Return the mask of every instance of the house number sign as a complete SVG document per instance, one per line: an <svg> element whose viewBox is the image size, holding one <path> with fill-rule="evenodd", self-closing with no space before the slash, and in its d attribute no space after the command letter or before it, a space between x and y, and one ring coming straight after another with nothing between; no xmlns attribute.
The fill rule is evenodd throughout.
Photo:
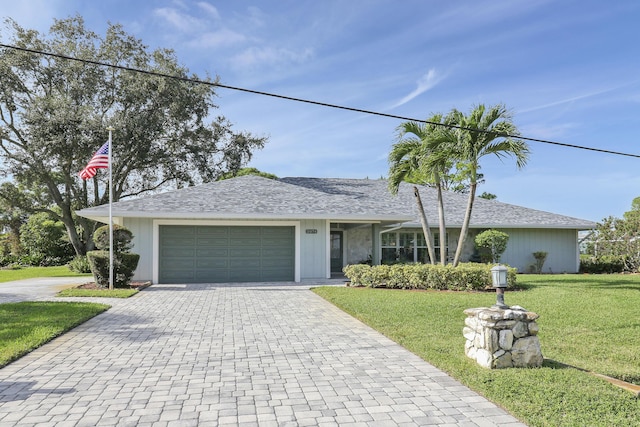
<svg viewBox="0 0 640 427"><path fill-rule="evenodd" d="M307 229L305 230L306 234L317 234L318 230L316 229Z"/></svg>

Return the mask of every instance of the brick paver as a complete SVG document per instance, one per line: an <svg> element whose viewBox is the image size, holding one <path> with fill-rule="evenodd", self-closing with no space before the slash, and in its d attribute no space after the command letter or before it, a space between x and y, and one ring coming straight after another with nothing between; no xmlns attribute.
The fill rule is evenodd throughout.
<svg viewBox="0 0 640 427"><path fill-rule="evenodd" d="M152 286L129 300L107 300L114 307L70 332L0 370L0 426L233 426L525 426L510 415L419 358L333 306L308 290L308 286L289 284L204 284L198 285Z"/></svg>

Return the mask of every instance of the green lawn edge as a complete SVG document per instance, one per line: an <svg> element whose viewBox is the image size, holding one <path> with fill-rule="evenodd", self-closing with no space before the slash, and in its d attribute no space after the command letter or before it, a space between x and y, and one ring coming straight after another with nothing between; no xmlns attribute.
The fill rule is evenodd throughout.
<svg viewBox="0 0 640 427"><path fill-rule="evenodd" d="M82 273L74 273L66 266L42 267L24 267L16 269L0 269L0 283L21 280L37 278L66 277L86 277L91 280L92 276L90 274Z"/></svg>
<svg viewBox="0 0 640 427"><path fill-rule="evenodd" d="M597 306L603 307L604 314L610 316L614 301L623 313L622 318L632 319L627 317L640 301L640 277L586 277L578 275L566 275L556 277L548 275L539 277L517 277L532 290L508 293L505 302L520 305L537 312L542 311L540 336L545 357L550 357L539 369L486 370L465 356L462 329L464 325L463 309L491 305L495 300L495 294L472 292L422 292L395 290L339 287L321 287L313 289L315 293L396 342L508 411L530 426L640 426L640 402L634 395L588 373L558 364L554 360L580 366L580 352L566 357L571 351L571 343L567 342L565 347L560 346L561 338L550 339L559 330L553 318L554 313L567 309L568 328L579 331L594 318L598 318ZM634 379L638 365L634 364L625 373ZM573 314L574 303L584 309ZM625 355L630 360L635 364L635 355ZM628 322L630 332L634 330L634 322ZM607 358L608 354L599 354L593 358ZM621 331L623 340L629 331ZM560 347L552 352L550 345ZM583 337L594 332L588 329ZM601 337L594 334L594 341Z"/></svg>
<svg viewBox="0 0 640 427"><path fill-rule="evenodd" d="M34 301L24 301L26 302L6 303L0 304L0 368L5 366L85 322L110 308L109 305L96 303L82 302Z"/></svg>
<svg viewBox="0 0 640 427"><path fill-rule="evenodd" d="M129 298L139 293L139 289L115 289L111 290L107 289L88 289L70 288L61 291L55 295L58 297L88 297L111 298Z"/></svg>

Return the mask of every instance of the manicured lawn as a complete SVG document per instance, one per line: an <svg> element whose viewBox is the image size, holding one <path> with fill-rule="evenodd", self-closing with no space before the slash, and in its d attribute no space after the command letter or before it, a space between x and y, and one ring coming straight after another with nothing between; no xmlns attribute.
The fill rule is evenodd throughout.
<svg viewBox="0 0 640 427"><path fill-rule="evenodd" d="M541 369L486 370L464 355L464 309L492 305L495 301L494 293L427 292L375 289L326 287L316 288L315 292L505 408L530 426L640 426L640 401L632 394L579 370L562 367L552 361L564 363L640 384L640 322L637 315L640 304L640 276L622 275L520 275L517 282L528 286L528 290L506 293L506 304L522 306L539 314L540 337L545 363Z"/></svg>
<svg viewBox="0 0 640 427"><path fill-rule="evenodd" d="M63 290L56 295L62 297L95 297L118 298L128 298L140 292L136 289L115 289L111 290L107 289L83 289L72 288Z"/></svg>
<svg viewBox="0 0 640 427"><path fill-rule="evenodd" d="M62 302L20 302L0 304L0 368L5 365L42 345L78 325L108 309L109 305L90 303Z"/></svg>
<svg viewBox="0 0 640 427"><path fill-rule="evenodd" d="M15 270L5 269L0 269L0 283L5 282L32 278L49 277L64 277L87 276L91 276L86 274L78 274L73 272L66 266L58 266L54 267L27 267Z"/></svg>

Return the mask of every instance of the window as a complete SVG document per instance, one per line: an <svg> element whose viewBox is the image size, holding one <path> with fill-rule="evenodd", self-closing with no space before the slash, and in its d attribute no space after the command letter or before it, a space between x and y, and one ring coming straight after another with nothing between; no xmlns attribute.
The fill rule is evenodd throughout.
<svg viewBox="0 0 640 427"><path fill-rule="evenodd" d="M417 231L407 231L383 233L381 236L381 264L406 263L411 263L416 262L429 263L429 259L425 237L421 230ZM436 258L436 262L440 262L440 244L439 233L434 233L434 249Z"/></svg>

